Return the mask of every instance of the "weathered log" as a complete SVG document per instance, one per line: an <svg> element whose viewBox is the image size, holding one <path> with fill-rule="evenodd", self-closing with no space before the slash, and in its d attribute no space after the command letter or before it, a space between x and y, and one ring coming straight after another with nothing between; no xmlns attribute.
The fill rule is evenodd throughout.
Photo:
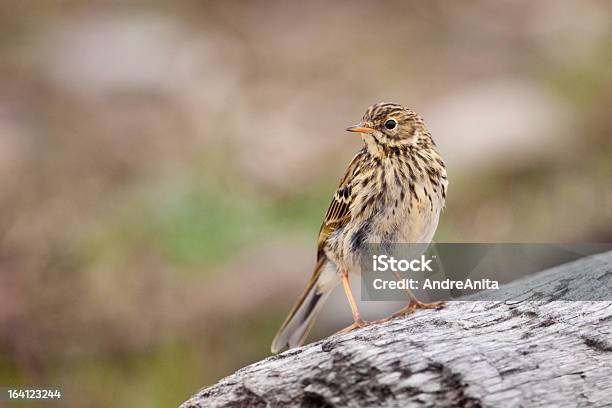
<svg viewBox="0 0 612 408"><path fill-rule="evenodd" d="M510 283L504 288L522 294L517 301L451 301L445 309L423 311L379 325L373 325L347 334L335 335L321 341L271 357L241 369L212 386L201 390L181 407L359 407L459 406L463 407L498 406L553 407L612 406L612 301L558 301L559 297L580 299L583 291L598 291L601 299L612 299L612 251L576 261Z"/></svg>

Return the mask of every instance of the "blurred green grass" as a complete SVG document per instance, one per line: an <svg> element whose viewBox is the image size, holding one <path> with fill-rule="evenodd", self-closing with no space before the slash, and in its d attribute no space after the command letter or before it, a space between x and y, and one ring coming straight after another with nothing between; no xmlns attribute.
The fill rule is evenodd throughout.
<svg viewBox="0 0 612 408"><path fill-rule="evenodd" d="M128 203L101 226L96 226L89 237L80 242L78 252L91 262L123 262L138 243L145 242L165 257L168 262L182 271L193 273L202 273L214 266L221 264L230 257L248 248L279 236L294 235L309 236L313 241L329 201L332 184L327 180L321 180L309 189L295 194L271 195L258 195L251 192L237 189L229 190L218 185L196 182L181 182L182 188L156 188L152 191L143 192L130 199Z"/></svg>

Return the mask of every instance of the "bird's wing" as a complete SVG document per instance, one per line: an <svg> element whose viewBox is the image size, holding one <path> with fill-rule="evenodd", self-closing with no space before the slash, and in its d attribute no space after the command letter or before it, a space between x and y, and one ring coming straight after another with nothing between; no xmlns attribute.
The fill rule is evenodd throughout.
<svg viewBox="0 0 612 408"><path fill-rule="evenodd" d="M328 238L333 232L342 227L351 219L351 212L350 210L353 199L355 186L353 184L354 176L359 173L360 157L363 152L359 152L352 160L347 169L345 174L341 180L330 205L326 213L325 218L321 226L318 239L317 252L317 257L319 261L324 255L323 251Z"/></svg>
<svg viewBox="0 0 612 408"><path fill-rule="evenodd" d="M328 209L319 233L318 244L317 264L305 290L292 309L273 341L271 350L275 353L288 346L292 347L303 344L304 340L308 333L324 301L339 280L335 270L335 265L331 264L325 255L324 250L327 239L332 233L346 224L351 218L350 209L354 192L353 180L359 169L361 151L352 160L334 195L333 199Z"/></svg>

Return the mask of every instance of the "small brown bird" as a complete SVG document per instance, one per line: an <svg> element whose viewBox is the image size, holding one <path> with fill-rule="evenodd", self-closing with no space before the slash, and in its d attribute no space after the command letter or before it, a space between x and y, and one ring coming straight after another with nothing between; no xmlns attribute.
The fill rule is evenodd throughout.
<svg viewBox="0 0 612 408"><path fill-rule="evenodd" d="M349 284L349 273L360 273L359 255L364 243L427 243L431 241L437 227L440 213L444 205L448 183L445 165L428 130L420 116L406 107L391 103L379 103L368 108L360 123L346 130L360 133L365 145L351 161L345 174L342 178L327 212L319 233L316 265L312 276L303 294L294 306L272 342L271 351L276 353L287 347L291 348L302 345L324 303L333 288L342 282L354 319L354 324L347 330L373 323L362 320ZM409 290L410 303L406 307L383 321L398 316L411 313L418 308L440 308L440 303L427 304L419 302Z"/></svg>

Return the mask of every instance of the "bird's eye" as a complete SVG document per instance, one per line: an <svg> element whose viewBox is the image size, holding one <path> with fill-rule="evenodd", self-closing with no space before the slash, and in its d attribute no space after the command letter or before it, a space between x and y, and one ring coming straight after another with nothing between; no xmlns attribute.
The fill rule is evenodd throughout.
<svg viewBox="0 0 612 408"><path fill-rule="evenodd" d="M394 119L390 119L386 121L384 125L387 129L391 130L395 128L397 124L397 123Z"/></svg>

